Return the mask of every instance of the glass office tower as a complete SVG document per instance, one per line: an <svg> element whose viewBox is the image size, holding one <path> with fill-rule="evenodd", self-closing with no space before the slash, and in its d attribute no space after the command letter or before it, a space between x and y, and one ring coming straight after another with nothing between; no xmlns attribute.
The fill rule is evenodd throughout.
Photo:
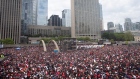
<svg viewBox="0 0 140 79"><path fill-rule="evenodd" d="M22 22L21 20L22 24L22 29L21 27L22 31L21 29L21 35L27 35L27 33L28 27L26 26L31 25L37 25L37 5L38 7L37 3L38 5L38 0L22 0Z"/></svg>
<svg viewBox="0 0 140 79"><path fill-rule="evenodd" d="M37 23L39 25L47 25L48 21L47 23L48 19L48 0L38 0L38 10L37 14L38 12Z"/></svg>
<svg viewBox="0 0 140 79"><path fill-rule="evenodd" d="M71 10L67 9L64 9L62 12L62 26L67 27L71 27Z"/></svg>
<svg viewBox="0 0 140 79"><path fill-rule="evenodd" d="M99 1L97 0L71 0L71 7L72 11L71 9L72 13L71 11L72 17L72 21L71 19L72 23L71 22L72 26L72 30L71 30L72 32L71 33L72 37L90 37L92 39L97 39L101 38L101 34L102 26L100 26L100 10Z"/></svg>

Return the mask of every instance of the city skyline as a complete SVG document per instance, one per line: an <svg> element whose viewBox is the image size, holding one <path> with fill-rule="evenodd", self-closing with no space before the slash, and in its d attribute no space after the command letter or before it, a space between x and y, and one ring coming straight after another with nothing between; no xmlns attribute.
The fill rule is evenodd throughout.
<svg viewBox="0 0 140 79"><path fill-rule="evenodd" d="M139 16L140 18L139 12L140 14L139 8L140 10L140 4L139 6L140 2L137 0L99 0L100 4L101 3L103 11L103 15L104 29L107 29L107 22L114 22L114 24L116 24L121 23L119 24L124 25L125 19L126 18L131 18L132 22L138 22L140 21ZM70 2L71 4L71 0L60 0L62 1L54 0L49 0L48 3L49 4L48 9L48 16L49 18L52 14L56 14L60 16L61 17L62 17L62 13L61 13L63 9L71 9ZM54 7L55 4L55 9Z"/></svg>

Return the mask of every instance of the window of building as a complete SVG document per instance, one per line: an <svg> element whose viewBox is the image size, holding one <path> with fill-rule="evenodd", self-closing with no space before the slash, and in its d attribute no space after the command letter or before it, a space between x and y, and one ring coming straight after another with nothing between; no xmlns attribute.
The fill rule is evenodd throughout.
<svg viewBox="0 0 140 79"><path fill-rule="evenodd" d="M27 13L25 13L25 17L24 17L26 21L27 17Z"/></svg>
<svg viewBox="0 0 140 79"><path fill-rule="evenodd" d="M25 3L25 10L29 9L28 8L28 3Z"/></svg>

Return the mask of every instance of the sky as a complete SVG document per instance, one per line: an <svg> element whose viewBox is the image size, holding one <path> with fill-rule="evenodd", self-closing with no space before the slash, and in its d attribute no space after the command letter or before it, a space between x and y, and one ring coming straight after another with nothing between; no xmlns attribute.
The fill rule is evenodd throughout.
<svg viewBox="0 0 140 79"><path fill-rule="evenodd" d="M107 22L114 22L114 24L116 24L120 23L122 25L124 24L125 18L131 18L132 22L140 22L140 1L138 0L100 0L98 1L102 4L103 14L104 29L107 29ZM71 3L70 3L71 1L69 0L48 0L48 18L53 14L60 15L58 16L62 17L62 10L66 9L70 9L71 5L70 7Z"/></svg>

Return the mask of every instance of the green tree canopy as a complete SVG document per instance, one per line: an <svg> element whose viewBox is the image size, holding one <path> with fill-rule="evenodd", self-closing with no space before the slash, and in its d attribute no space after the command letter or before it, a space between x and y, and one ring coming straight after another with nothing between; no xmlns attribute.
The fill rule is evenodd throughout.
<svg viewBox="0 0 140 79"><path fill-rule="evenodd" d="M42 41L43 39L45 43L47 43L53 39L50 38L42 38Z"/></svg>
<svg viewBox="0 0 140 79"><path fill-rule="evenodd" d="M14 44L14 41L10 38L5 39L3 40L3 44Z"/></svg>
<svg viewBox="0 0 140 79"><path fill-rule="evenodd" d="M105 32L107 33L103 33L102 36L103 39L109 39L109 40L113 39L115 41L133 41L134 39L134 37L131 32L121 33L111 33Z"/></svg>
<svg viewBox="0 0 140 79"><path fill-rule="evenodd" d="M79 41L88 41L92 40L88 37L80 37L76 39Z"/></svg>
<svg viewBox="0 0 140 79"><path fill-rule="evenodd" d="M0 43L4 42L2 41L4 40L0 39Z"/></svg>

